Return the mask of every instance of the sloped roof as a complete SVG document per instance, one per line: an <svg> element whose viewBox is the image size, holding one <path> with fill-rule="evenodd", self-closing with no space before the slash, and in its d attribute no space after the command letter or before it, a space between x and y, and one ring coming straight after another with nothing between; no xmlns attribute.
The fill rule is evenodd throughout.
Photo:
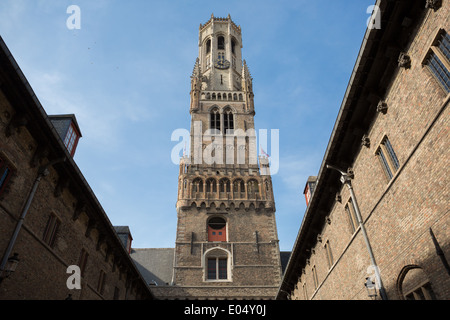
<svg viewBox="0 0 450 320"><path fill-rule="evenodd" d="M149 285L169 285L172 281L173 268L174 252L174 248L144 248L140 249L132 249L130 254L142 276Z"/></svg>

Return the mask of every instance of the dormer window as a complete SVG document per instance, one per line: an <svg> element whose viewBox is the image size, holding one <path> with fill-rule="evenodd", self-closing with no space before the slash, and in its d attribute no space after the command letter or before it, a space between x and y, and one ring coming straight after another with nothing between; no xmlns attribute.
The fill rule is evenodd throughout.
<svg viewBox="0 0 450 320"><path fill-rule="evenodd" d="M68 130L67 134L65 138L64 143L70 154L73 156L74 150L75 152L74 148L78 140L78 136L74 127L73 124L71 124Z"/></svg>
<svg viewBox="0 0 450 320"><path fill-rule="evenodd" d="M54 115L49 117L59 135L63 141L66 148L71 156L73 157L81 134L74 114L71 115Z"/></svg>

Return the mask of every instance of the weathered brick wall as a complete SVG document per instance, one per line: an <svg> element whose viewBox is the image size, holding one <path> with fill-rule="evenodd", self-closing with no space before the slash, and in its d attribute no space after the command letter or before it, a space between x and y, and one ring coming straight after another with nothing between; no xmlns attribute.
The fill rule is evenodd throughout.
<svg viewBox="0 0 450 320"><path fill-rule="evenodd" d="M116 286L119 291L119 298L124 300L127 290L125 286L127 269L120 272L119 267L113 268L113 254L106 259L106 248L104 244L97 248L99 232L95 229L86 237L88 217L84 211L76 221L72 219L77 200L67 187L60 196L55 196L55 190L58 180L58 173L50 166L50 174L41 180L13 250L19 254L20 262L15 272L0 283L0 299L64 299L70 294L76 299L113 299ZM15 169L15 174L8 184L8 189L0 197L0 252L4 253L30 191L37 176L39 164L34 167L29 166L38 144L24 126L7 138L5 131L14 114L14 109L1 90L0 92L0 157L9 161ZM68 265L78 265L82 247L88 252L89 256L84 275L81 280L81 290L69 290L65 284L70 274L66 273ZM42 240L49 216L52 212L61 221L54 247L50 247ZM97 292L100 270L107 274L103 293ZM134 299L138 295L135 291L130 291L127 298ZM49 159L43 159L41 165L47 163Z"/></svg>
<svg viewBox="0 0 450 320"><path fill-rule="evenodd" d="M213 242L208 242L206 233L207 227L208 211L195 209L189 210L183 210L179 215L178 235L176 248L175 283L184 287L194 286L199 287L206 287L217 286L221 288L228 287L233 288L243 286L266 286L273 287L263 294L273 298L280 280L281 270L278 243L276 239L276 231L272 221L274 217L274 212L255 212L255 210L231 210L223 216L227 219L228 241L223 243ZM214 248L223 248L231 254L232 264L230 269L232 276L232 281L226 282L213 282L205 280L205 269L203 256L207 250ZM190 235L180 234L180 228L194 231L194 240L191 245ZM258 246L254 233L258 230ZM210 296L215 296L215 290L211 289ZM259 292L253 291L252 296L257 297ZM231 298L233 297L233 290L228 290ZM217 296L224 296L224 290Z"/></svg>
<svg viewBox="0 0 450 320"><path fill-rule="evenodd" d="M424 19L407 51L411 58L411 69L399 68L384 99L389 108L386 114L378 113L368 134L371 143L369 148L362 146L353 165L355 177L352 182L372 247L389 299L402 299L399 283L404 268L412 265L420 267L427 277L438 299L448 299L450 295L450 279L438 255L429 230L432 229L446 257L450 260L450 219L448 213L450 195L448 170L449 166L449 112L447 106L449 97L422 62L440 27L450 31L449 15L450 5L445 0L440 10L428 10ZM371 274L368 268L371 264L366 246L360 232L352 234L344 207L350 197L347 187L341 189L342 202L336 202L330 213L331 224L326 224L322 232L322 242L317 242L312 255L292 295L292 299L305 299L303 288L306 283L307 299L369 299L364 284L365 278ZM388 135L401 165L393 178L388 182L375 152L384 135ZM334 262L332 268L328 266L324 245L327 240L330 244ZM315 289L312 276L312 266L317 268L319 287Z"/></svg>

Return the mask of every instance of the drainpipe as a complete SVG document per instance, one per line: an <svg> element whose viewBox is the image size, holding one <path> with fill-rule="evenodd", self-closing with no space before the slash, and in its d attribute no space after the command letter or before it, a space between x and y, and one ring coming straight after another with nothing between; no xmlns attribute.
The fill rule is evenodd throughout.
<svg viewBox="0 0 450 320"><path fill-rule="evenodd" d="M18 235L20 231L24 221L25 217L28 212L37 189L42 178L49 174L48 167L55 164L60 162L64 162L66 159L65 157L63 158L57 159L50 162L46 165L39 168L37 176L22 212L10 241L2 260L0 267L0 272L3 271L7 263L9 257L15 244Z"/></svg>
<svg viewBox="0 0 450 320"><path fill-rule="evenodd" d="M356 213L360 228L365 242L369 253L371 262L374 268L375 275L376 279L376 283L378 284L380 293L382 300L388 300L388 298L383 285L378 267L377 266L373 252L364 226L359 208L353 188L351 182L353 178L353 173L347 173L331 165L326 165L327 169L332 169L338 171L341 175L340 181L347 186L350 192L352 201L354 205L355 213Z"/></svg>

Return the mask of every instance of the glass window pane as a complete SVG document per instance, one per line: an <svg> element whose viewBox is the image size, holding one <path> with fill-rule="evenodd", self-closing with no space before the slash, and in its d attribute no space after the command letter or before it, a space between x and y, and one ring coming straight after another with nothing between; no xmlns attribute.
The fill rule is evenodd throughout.
<svg viewBox="0 0 450 320"><path fill-rule="evenodd" d="M385 172L389 179L390 179L394 176L393 175L386 159L384 154L382 150L380 148L378 155L383 168Z"/></svg>
<svg viewBox="0 0 450 320"><path fill-rule="evenodd" d="M450 93L450 73L445 66L440 60L433 52L428 63L429 68L442 85L448 94L449 91Z"/></svg>
<svg viewBox="0 0 450 320"><path fill-rule="evenodd" d="M218 260L219 268L219 279L227 279L227 259L222 258Z"/></svg>
<svg viewBox="0 0 450 320"><path fill-rule="evenodd" d="M442 53L446 56L447 60L449 60L450 62L450 37L446 32L439 41L438 43L438 47Z"/></svg>
<svg viewBox="0 0 450 320"><path fill-rule="evenodd" d="M7 178L10 171L11 170L7 167L6 167L0 178L0 190L1 190L5 183Z"/></svg>
<svg viewBox="0 0 450 320"><path fill-rule="evenodd" d="M207 273L208 279L213 280L217 279L216 278L216 259L214 258L209 258L208 261L208 268Z"/></svg>
<svg viewBox="0 0 450 320"><path fill-rule="evenodd" d="M387 138L384 143L385 146L388 151L390 157L395 168L396 169L400 168L399 167L399 162L390 142Z"/></svg>

